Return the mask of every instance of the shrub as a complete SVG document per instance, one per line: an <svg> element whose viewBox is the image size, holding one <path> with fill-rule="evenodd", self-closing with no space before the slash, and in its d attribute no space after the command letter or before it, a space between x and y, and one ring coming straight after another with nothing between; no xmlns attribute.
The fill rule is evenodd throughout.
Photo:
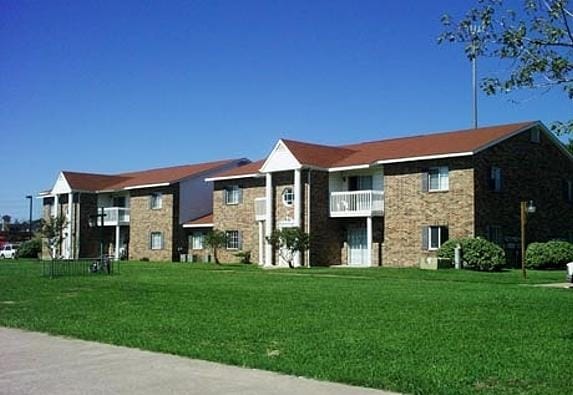
<svg viewBox="0 0 573 395"><path fill-rule="evenodd" d="M553 269L557 268L561 269L565 268L566 263L573 261L573 244L565 241L559 241L555 240L544 243L531 243L526 250L525 263L528 268L537 269Z"/></svg>
<svg viewBox="0 0 573 395"><path fill-rule="evenodd" d="M438 258L446 258L454 262L454 249L459 244L462 249L462 261L464 268L481 271L498 271L505 265L505 253L503 249L497 245L491 242L481 238L458 238L456 239L451 239L442 245L438 253Z"/></svg>
<svg viewBox="0 0 573 395"><path fill-rule="evenodd" d="M18 257L25 258L38 258L38 256L41 252L42 246L42 242L40 238L36 238L23 242L19 247L17 251Z"/></svg>
<svg viewBox="0 0 573 395"><path fill-rule="evenodd" d="M245 264L251 264L251 251L249 250L247 251L241 251L234 254L234 256L238 257L240 259L240 263Z"/></svg>
<svg viewBox="0 0 573 395"><path fill-rule="evenodd" d="M147 257L143 257L139 259L141 260L139 261L144 262L148 262L151 260Z"/></svg>

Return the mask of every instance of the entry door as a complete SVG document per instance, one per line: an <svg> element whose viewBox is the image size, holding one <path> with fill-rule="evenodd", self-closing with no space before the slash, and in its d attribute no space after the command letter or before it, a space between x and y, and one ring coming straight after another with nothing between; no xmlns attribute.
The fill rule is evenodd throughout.
<svg viewBox="0 0 573 395"><path fill-rule="evenodd" d="M348 265L362 265L367 263L367 236L366 228L349 228L347 232L348 254Z"/></svg>

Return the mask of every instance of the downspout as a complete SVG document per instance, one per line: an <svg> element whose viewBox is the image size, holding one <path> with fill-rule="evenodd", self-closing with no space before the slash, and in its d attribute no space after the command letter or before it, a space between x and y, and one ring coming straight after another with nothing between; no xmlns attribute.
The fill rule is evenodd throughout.
<svg viewBox="0 0 573 395"><path fill-rule="evenodd" d="M308 193L307 192L306 197L307 203L306 201L307 211L307 220L305 223L306 233L310 235L310 227L311 211L311 207L310 205L311 201L310 197L311 193L311 173L312 169L308 169L307 177ZM310 244L309 247L305 253L305 263L308 268L310 268L311 267L310 262Z"/></svg>

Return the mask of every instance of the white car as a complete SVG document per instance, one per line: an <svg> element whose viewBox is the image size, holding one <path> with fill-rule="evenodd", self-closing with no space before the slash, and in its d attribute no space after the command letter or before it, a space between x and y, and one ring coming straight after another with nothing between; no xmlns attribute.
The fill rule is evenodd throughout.
<svg viewBox="0 0 573 395"><path fill-rule="evenodd" d="M0 249L0 259L15 259L16 257L17 249L11 244L6 244L1 248Z"/></svg>

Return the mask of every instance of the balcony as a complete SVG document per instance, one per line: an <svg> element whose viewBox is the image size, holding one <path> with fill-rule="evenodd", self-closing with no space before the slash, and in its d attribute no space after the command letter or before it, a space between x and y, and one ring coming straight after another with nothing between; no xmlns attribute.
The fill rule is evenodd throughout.
<svg viewBox="0 0 573 395"><path fill-rule="evenodd" d="M365 190L360 191L330 192L330 217L358 217L381 216L384 214L384 191Z"/></svg>
<svg viewBox="0 0 573 395"><path fill-rule="evenodd" d="M130 209L122 207L105 207L104 210L105 217L104 218L104 226L108 226L129 225L130 223Z"/></svg>
<svg viewBox="0 0 573 395"><path fill-rule="evenodd" d="M254 204L255 202L255 215L256 221L260 221L265 220L266 216L266 199L267 198L264 197L260 198L256 198Z"/></svg>

